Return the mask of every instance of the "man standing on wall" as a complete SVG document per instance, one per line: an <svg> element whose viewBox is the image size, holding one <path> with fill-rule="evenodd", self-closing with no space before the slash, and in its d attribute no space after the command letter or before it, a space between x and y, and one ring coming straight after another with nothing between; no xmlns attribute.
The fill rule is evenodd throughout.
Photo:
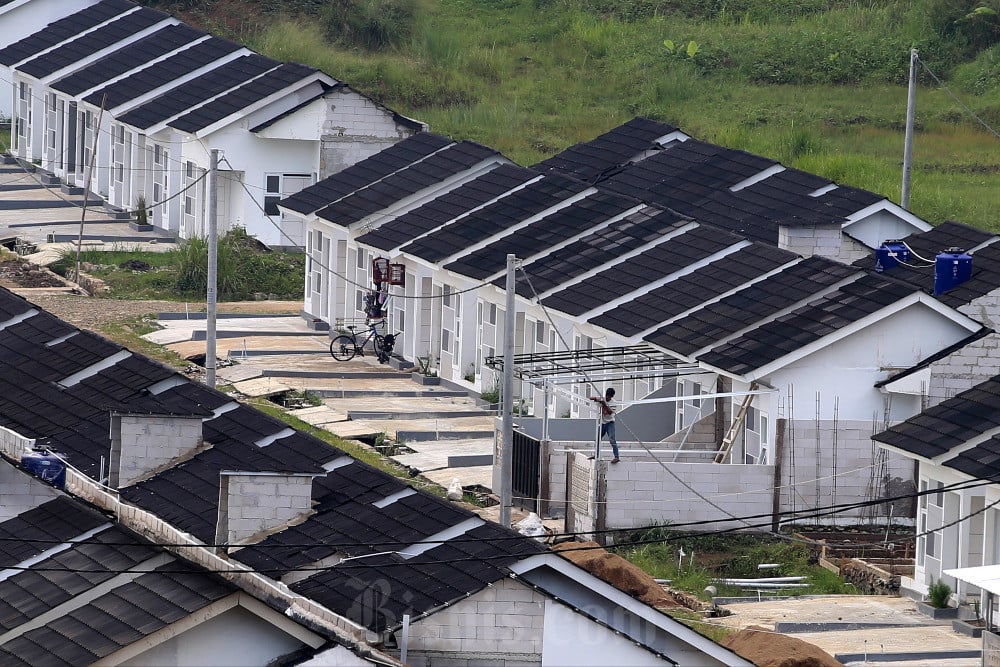
<svg viewBox="0 0 1000 667"><path fill-rule="evenodd" d="M615 424L615 420L617 405L613 400L615 393L614 388L608 387L604 397L596 396L591 396L590 399L600 404L601 408L601 425L599 439L607 435L608 439L611 444L613 452L613 458L611 463L619 463L619 451L616 439Z"/></svg>

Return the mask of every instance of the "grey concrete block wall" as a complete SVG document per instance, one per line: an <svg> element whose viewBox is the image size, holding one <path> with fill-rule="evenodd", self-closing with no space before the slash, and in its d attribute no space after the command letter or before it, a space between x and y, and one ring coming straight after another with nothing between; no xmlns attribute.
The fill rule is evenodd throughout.
<svg viewBox="0 0 1000 667"><path fill-rule="evenodd" d="M507 667L524 664L536 665L541 663L545 602L545 596L516 579L503 579L464 600L411 624L408 651L408 663L414 665L462 664L440 661L441 654L448 654L448 660L467 660L470 665L498 664Z"/></svg>
<svg viewBox="0 0 1000 667"><path fill-rule="evenodd" d="M190 417L159 415L136 415L126 414L112 416L110 463L111 485L115 487L127 486L153 471L196 449L202 442L202 420L198 417Z"/></svg>
<svg viewBox="0 0 1000 667"><path fill-rule="evenodd" d="M771 513L774 466L701 463L661 463L651 460L626 459L618 464L600 463L604 486L604 528L635 528L664 523L710 522L697 528L706 530L735 527L732 522L721 520L729 516L740 516ZM664 469L664 465L685 481L687 487ZM722 511L707 503L699 494L721 507Z"/></svg>
<svg viewBox="0 0 1000 667"><path fill-rule="evenodd" d="M220 494L217 542L236 543L265 531L280 527L310 511L312 502L311 493L313 475L266 473L224 472L220 474Z"/></svg>
<svg viewBox="0 0 1000 667"><path fill-rule="evenodd" d="M0 461L0 521L5 521L36 507L57 497L59 493L56 489L7 463Z"/></svg>
<svg viewBox="0 0 1000 667"><path fill-rule="evenodd" d="M885 452L885 468L875 465L871 422L840 420L835 431L833 421L798 420L786 430L782 467L781 507L785 510L802 510L868 500L889 495L901 495L911 490L914 470L912 461L895 453ZM871 510L860 508L824 518L824 523L849 524L868 517ZM893 509L893 516L901 518L912 516L909 501ZM883 516L887 508L879 507L877 516Z"/></svg>
<svg viewBox="0 0 1000 667"><path fill-rule="evenodd" d="M933 406L1000 373L1000 335L992 333L967 345L930 365L931 375L928 391L928 405ZM997 299L991 296L986 301L991 303L988 309L984 304L981 310L975 306L976 302L960 309L972 317L988 320L987 325L1000 319L1000 308L994 303Z"/></svg>

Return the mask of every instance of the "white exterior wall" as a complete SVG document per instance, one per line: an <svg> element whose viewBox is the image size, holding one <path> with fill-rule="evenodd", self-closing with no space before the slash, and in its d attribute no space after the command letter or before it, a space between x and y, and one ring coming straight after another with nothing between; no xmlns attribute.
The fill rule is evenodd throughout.
<svg viewBox="0 0 1000 667"><path fill-rule="evenodd" d="M167 665L197 667L208 665L225 665L233 667L251 667L268 664L274 660L305 647L302 642L240 607L235 607L179 634L120 664L124 667L145 667L151 665Z"/></svg>
<svg viewBox="0 0 1000 667"><path fill-rule="evenodd" d="M890 211L882 209L873 211L844 226L844 232L868 247L866 256L870 254L871 249L877 248L883 243L888 240L900 239L916 232L929 230L930 226L925 223L918 224L902 219Z"/></svg>
<svg viewBox="0 0 1000 667"><path fill-rule="evenodd" d="M98 0L14 0L0 8L0 48L4 48L39 31L50 23L95 4ZM8 91L0 95L0 117L9 118L13 115L13 97L8 82L12 80L12 73L10 67L0 65L0 90Z"/></svg>
<svg viewBox="0 0 1000 667"><path fill-rule="evenodd" d="M542 667L563 667L570 664L576 667L606 667L610 665L627 665L631 667L656 666L673 664L640 647L634 641L599 624L555 601L547 600L545 606Z"/></svg>
<svg viewBox="0 0 1000 667"><path fill-rule="evenodd" d="M6 521L57 497L60 493L55 488L39 480L28 473L17 469L12 464L0 463L0 522Z"/></svg>
<svg viewBox="0 0 1000 667"><path fill-rule="evenodd" d="M517 665L537 665L541 663L543 650L543 632L546 615L546 597L532 588L515 579L504 579L447 608L412 623L410 629L407 662L414 667L473 665L489 664L510 667Z"/></svg>

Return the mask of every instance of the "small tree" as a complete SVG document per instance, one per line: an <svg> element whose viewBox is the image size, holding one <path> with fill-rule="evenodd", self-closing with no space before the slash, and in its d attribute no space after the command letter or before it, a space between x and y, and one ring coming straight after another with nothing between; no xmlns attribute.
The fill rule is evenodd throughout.
<svg viewBox="0 0 1000 667"><path fill-rule="evenodd" d="M929 587L928 592L928 599L931 606L941 609L949 607L949 600L952 590L948 584L938 579L937 581L933 581Z"/></svg>

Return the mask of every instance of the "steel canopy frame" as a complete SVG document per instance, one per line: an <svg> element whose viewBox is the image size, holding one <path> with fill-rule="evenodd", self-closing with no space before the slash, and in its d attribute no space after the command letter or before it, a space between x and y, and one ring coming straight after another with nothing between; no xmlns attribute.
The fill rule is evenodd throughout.
<svg viewBox="0 0 1000 667"><path fill-rule="evenodd" d="M565 380L574 376L580 376L571 382L592 379L590 375L596 375L599 380L616 379L633 379L662 376L666 373L673 375L703 373L709 372L697 365L682 361L648 345L641 344L621 347L522 354L514 356L512 363L514 375L524 382L548 378ZM503 359L500 355L485 358L485 366L499 372L503 372Z"/></svg>

